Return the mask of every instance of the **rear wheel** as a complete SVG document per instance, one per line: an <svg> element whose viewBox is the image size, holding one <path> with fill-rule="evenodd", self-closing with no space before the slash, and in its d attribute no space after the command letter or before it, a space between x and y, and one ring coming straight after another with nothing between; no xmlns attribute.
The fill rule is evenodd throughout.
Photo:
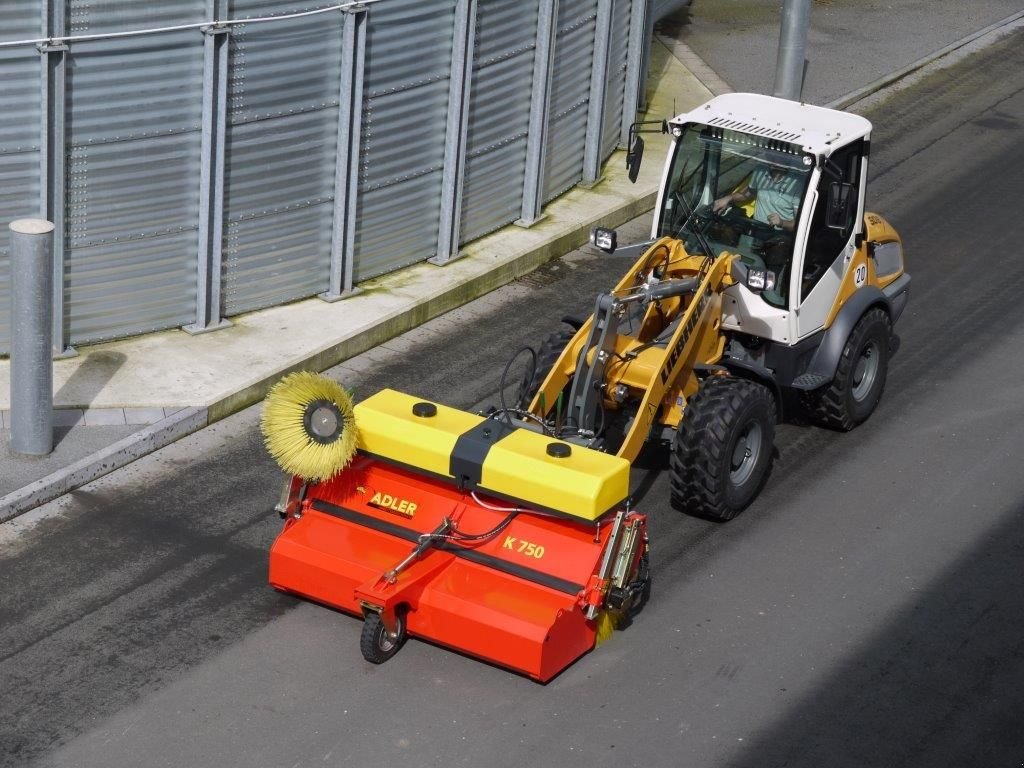
<svg viewBox="0 0 1024 768"><path fill-rule="evenodd" d="M841 431L849 431L867 419L877 406L885 386L892 330L888 315L883 309L875 308L868 311L858 322L847 341L831 384L810 395L810 403L814 419L824 426Z"/></svg>
<svg viewBox="0 0 1024 768"><path fill-rule="evenodd" d="M704 381L700 389L687 405L676 433L670 461L671 504L678 510L711 520L724 521L732 519L754 499L767 478L772 462L776 408L774 396L765 385L739 378L715 376Z"/></svg>
<svg viewBox="0 0 1024 768"><path fill-rule="evenodd" d="M366 615L360 638L360 649L364 659L373 664L381 664L393 657L405 642L406 637L405 618L400 614L396 616L396 630L394 634L388 632L379 614L375 612L370 612Z"/></svg>

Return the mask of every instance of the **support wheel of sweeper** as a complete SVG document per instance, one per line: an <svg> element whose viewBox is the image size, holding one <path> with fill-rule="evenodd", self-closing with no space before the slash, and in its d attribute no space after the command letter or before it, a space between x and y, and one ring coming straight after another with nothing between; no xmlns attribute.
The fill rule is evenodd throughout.
<svg viewBox="0 0 1024 768"><path fill-rule="evenodd" d="M858 321L845 345L832 383L808 395L806 400L816 421L823 426L840 431L849 431L869 417L880 400L886 380L892 332L891 320L883 309L875 308L870 310Z"/></svg>
<svg viewBox="0 0 1024 768"><path fill-rule="evenodd" d="M406 639L406 628L405 617L400 614L396 615L396 630L394 634L388 632L379 613L371 612L366 615L360 638L360 650L365 660L374 664L381 664L392 658L402 646Z"/></svg>
<svg viewBox="0 0 1024 768"><path fill-rule="evenodd" d="M765 385L739 378L715 376L704 381L696 395L688 403L676 434L670 461L670 499L675 508L688 514L716 521L730 520L752 502L767 479L772 464L776 406L773 393Z"/></svg>

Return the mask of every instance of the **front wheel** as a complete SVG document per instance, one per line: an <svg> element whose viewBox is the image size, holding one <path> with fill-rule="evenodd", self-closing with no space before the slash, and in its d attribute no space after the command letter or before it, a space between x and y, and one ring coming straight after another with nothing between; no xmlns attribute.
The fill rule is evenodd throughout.
<svg viewBox="0 0 1024 768"><path fill-rule="evenodd" d="M519 406L527 409L568 343L575 337L576 331L561 330L551 334L545 339L537 352L536 365L533 375L520 400Z"/></svg>
<svg viewBox="0 0 1024 768"><path fill-rule="evenodd" d="M815 420L824 426L841 431L848 431L864 421L871 415L880 400L886 381L892 329L890 319L884 310L875 308L868 311L858 322L845 345L832 383L811 395L811 407Z"/></svg>
<svg viewBox="0 0 1024 768"><path fill-rule="evenodd" d="M366 615L360 638L360 650L365 660L374 664L381 664L393 657L405 642L406 637L405 618L400 614L396 616L396 630L393 634L388 632L379 614L375 612L370 612Z"/></svg>
<svg viewBox="0 0 1024 768"><path fill-rule="evenodd" d="M687 405L676 433L670 463L671 504L678 510L714 521L729 521L753 501L766 480L772 465L776 406L772 392L764 385L740 378L715 376L704 381L700 389Z"/></svg>

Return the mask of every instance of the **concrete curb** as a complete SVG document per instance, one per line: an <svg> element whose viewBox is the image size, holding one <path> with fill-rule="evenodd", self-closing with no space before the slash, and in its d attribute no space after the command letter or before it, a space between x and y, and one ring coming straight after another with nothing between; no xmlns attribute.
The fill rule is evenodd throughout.
<svg viewBox="0 0 1024 768"><path fill-rule="evenodd" d="M0 498L0 523L6 522L19 515L67 493L128 464L142 456L148 454L208 425L208 410L204 408L185 408L168 417L83 459Z"/></svg>

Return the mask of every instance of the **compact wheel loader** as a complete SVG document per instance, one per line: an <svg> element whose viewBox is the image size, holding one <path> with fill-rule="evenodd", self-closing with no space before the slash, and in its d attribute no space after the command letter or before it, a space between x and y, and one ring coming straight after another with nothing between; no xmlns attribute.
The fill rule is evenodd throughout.
<svg viewBox="0 0 1024 768"><path fill-rule="evenodd" d="M899 235L880 215L864 212L871 125L855 115L752 94L729 94L662 124L672 138L649 242L618 249L615 231L596 229L591 240L602 250L636 258L615 287L597 297L592 315L530 349L518 392L508 404L503 374L501 406L476 415L386 389L355 405L336 382L304 372L284 378L268 395L262 423L269 448L290 477L278 508L286 522L270 553L270 582L275 587L364 617L360 651L373 664L390 659L411 634L547 681L635 616L651 590L646 518L631 507L629 469L645 446L668 451L672 506L711 520L727 521L751 503L769 476L776 423L809 419L843 432L868 419L883 392L889 358L899 346L892 329L910 297ZM643 151L642 126L634 126L626 157L634 181Z"/></svg>

